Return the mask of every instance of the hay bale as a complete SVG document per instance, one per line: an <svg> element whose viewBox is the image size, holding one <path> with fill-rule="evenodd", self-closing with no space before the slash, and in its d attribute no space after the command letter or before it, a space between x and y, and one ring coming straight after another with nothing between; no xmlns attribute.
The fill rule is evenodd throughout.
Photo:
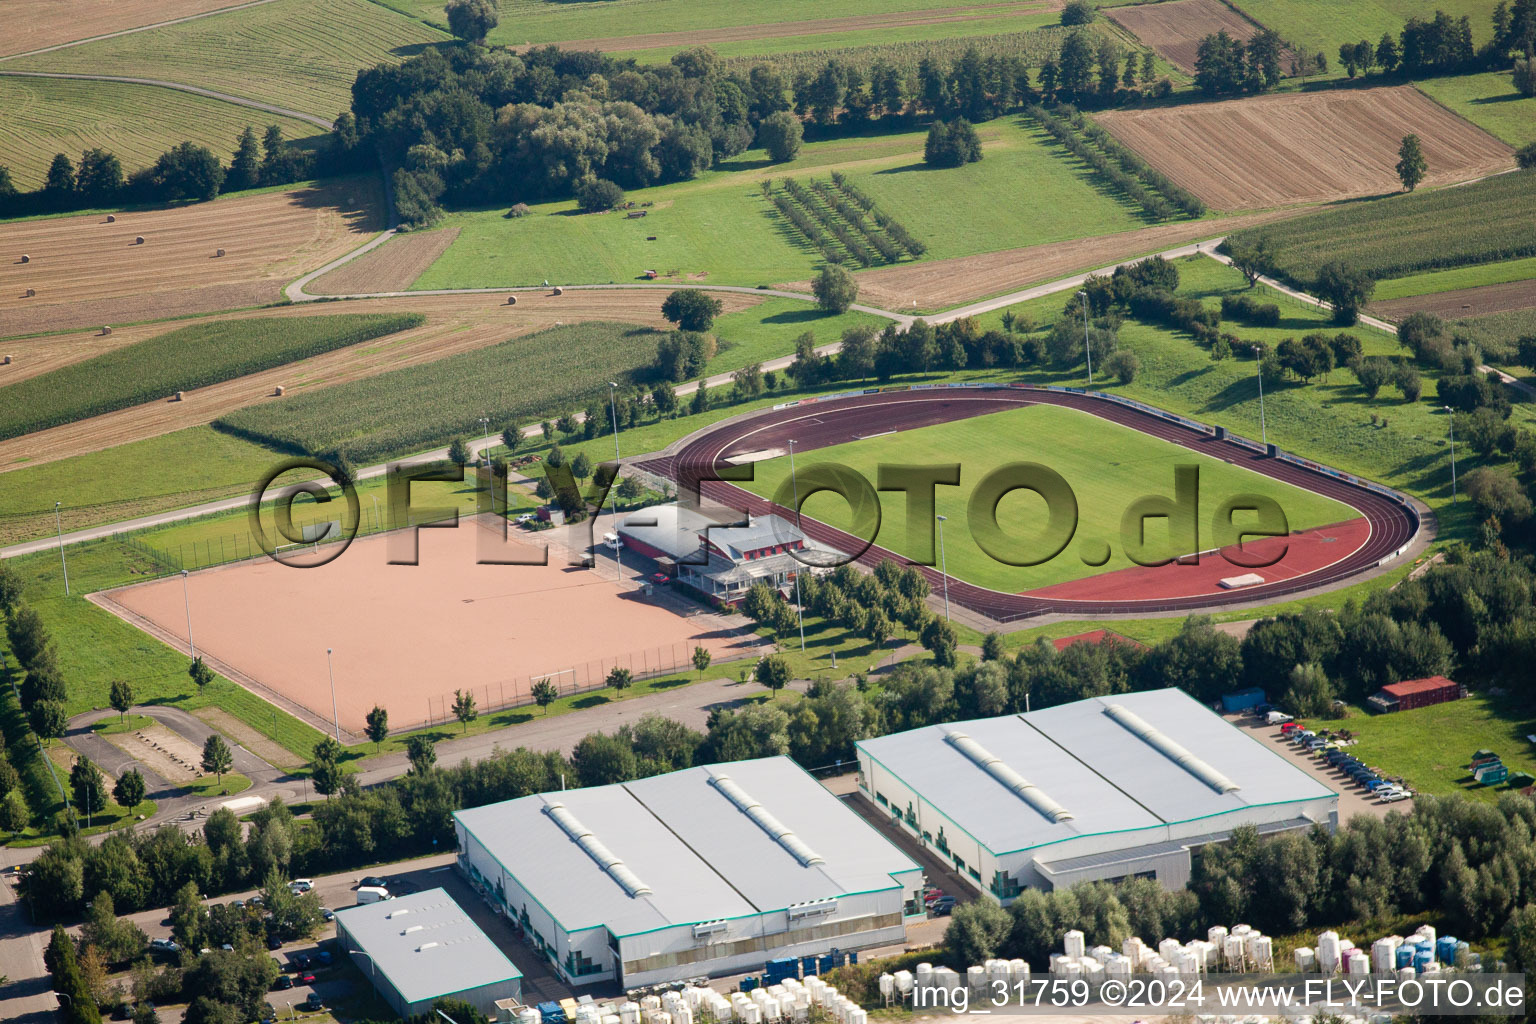
<svg viewBox="0 0 1536 1024"><path fill-rule="evenodd" d="M0 365L11 365L13 356L9 355L5 355L2 357L0 357Z"/></svg>
<svg viewBox="0 0 1536 1024"><path fill-rule="evenodd" d="M30 263L30 256L26 254L22 254L19 262L22 264L26 264Z"/></svg>
<svg viewBox="0 0 1536 1024"><path fill-rule="evenodd" d="M144 236L136 236L134 244L137 245L141 245L145 243L145 239Z"/></svg>
<svg viewBox="0 0 1536 1024"><path fill-rule="evenodd" d="M555 286L552 291L552 295L559 296L563 294L563 290L560 286Z"/></svg>
<svg viewBox="0 0 1536 1024"><path fill-rule="evenodd" d="M516 305L518 301L516 295L509 295L507 299L507 305Z"/></svg>
<svg viewBox="0 0 1536 1024"><path fill-rule="evenodd" d="M177 390L174 394L172 401L179 402L184 401L184 392Z"/></svg>
<svg viewBox="0 0 1536 1024"><path fill-rule="evenodd" d="M110 336L112 333L112 328L109 326L103 326L101 329L101 336Z"/></svg>
<svg viewBox="0 0 1536 1024"><path fill-rule="evenodd" d="M221 248L216 249L215 257L220 258L225 256L225 249Z"/></svg>
<svg viewBox="0 0 1536 1024"><path fill-rule="evenodd" d="M110 215L110 214L106 216L106 223L115 223L116 219L115 215Z"/></svg>
<svg viewBox="0 0 1536 1024"><path fill-rule="evenodd" d="M29 288L25 292L25 297L35 297L36 293L35 289Z"/></svg>
<svg viewBox="0 0 1536 1024"><path fill-rule="evenodd" d="M274 397L280 397L284 395L285 391L285 387L281 385L275 386L274 393L273 392Z"/></svg>

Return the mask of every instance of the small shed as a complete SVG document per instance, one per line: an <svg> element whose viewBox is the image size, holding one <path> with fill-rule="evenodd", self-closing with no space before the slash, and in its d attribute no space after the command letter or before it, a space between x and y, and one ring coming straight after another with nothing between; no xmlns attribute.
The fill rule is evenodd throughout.
<svg viewBox="0 0 1536 1024"><path fill-rule="evenodd" d="M1230 693L1222 696L1221 701L1223 710L1228 713L1240 712L1256 706L1265 703L1265 695L1262 689L1256 687Z"/></svg>
<svg viewBox="0 0 1536 1024"><path fill-rule="evenodd" d="M1376 709L1385 712L1408 710L1460 699L1464 694L1461 686L1443 676L1436 676L1387 684L1367 701Z"/></svg>

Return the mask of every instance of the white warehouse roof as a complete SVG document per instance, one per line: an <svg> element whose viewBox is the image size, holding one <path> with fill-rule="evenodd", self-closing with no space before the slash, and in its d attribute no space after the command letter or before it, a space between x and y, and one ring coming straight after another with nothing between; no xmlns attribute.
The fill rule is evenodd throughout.
<svg viewBox="0 0 1536 1024"><path fill-rule="evenodd" d="M1326 799L1336 795L1300 768L1225 721L1180 690L1171 688L1088 699L1025 714L932 726L859 742L858 748L995 854L1032 849L1082 836L1151 829L1253 807Z"/></svg>
<svg viewBox="0 0 1536 1024"><path fill-rule="evenodd" d="M455 818L568 932L604 925L618 937L666 927L779 911L797 903L893 888L901 884L892 876L919 869L911 860L787 757L775 757L692 768L621 784L537 795L456 812Z"/></svg>
<svg viewBox="0 0 1536 1024"><path fill-rule="evenodd" d="M520 978L521 973L465 913L444 889L438 888L370 904L354 906L336 912L336 920L363 952L368 954L377 970L391 982L408 1005Z"/></svg>

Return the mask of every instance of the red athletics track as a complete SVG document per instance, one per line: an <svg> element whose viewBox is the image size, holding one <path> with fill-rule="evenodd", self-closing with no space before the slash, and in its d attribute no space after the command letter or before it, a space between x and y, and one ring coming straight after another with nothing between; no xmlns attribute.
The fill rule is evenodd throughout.
<svg viewBox="0 0 1536 1024"><path fill-rule="evenodd" d="M669 454L640 463L640 467L678 482L680 492L702 480L702 497L751 514L793 514L751 493L713 478L730 457L785 446L792 438L800 451L832 446L881 432L912 429L1033 404L1051 404L1074 408L1345 503L1360 512L1368 529L1365 540L1346 555L1317 566L1300 565L1296 574L1237 590L1178 595L1130 593L1094 599L1072 599L994 591L951 577L947 582L950 601L997 622L1056 612L1072 614L1143 614L1160 611L1184 611L1271 599L1337 582L1370 568L1409 542L1419 530L1419 516L1412 508L1377 492L1287 461L1269 458L1233 441L1217 440L1212 434L1092 395L1011 388L937 388L870 393L748 414L709 427L685 439ZM812 539L845 552L864 549L863 540L804 516L800 525ZM905 562L904 557L872 544L857 559L871 568L884 558ZM945 583L937 568L919 567L935 593ZM1221 572L1223 577L1249 571Z"/></svg>
<svg viewBox="0 0 1536 1024"><path fill-rule="evenodd" d="M1208 595L1217 596L1251 591L1259 585L1229 591L1219 586L1222 579L1249 574L1261 575L1266 583L1293 580L1325 569L1350 555L1370 540L1370 522L1363 517L1294 533L1282 538L1265 538L1245 543L1240 550L1231 548L1203 553L1197 563L1156 566L1133 566L1065 582L1027 592L1024 596L1059 601L1105 601L1130 593L1143 601ZM1243 567L1227 557L1226 552L1250 562L1276 560L1272 565L1256 568Z"/></svg>

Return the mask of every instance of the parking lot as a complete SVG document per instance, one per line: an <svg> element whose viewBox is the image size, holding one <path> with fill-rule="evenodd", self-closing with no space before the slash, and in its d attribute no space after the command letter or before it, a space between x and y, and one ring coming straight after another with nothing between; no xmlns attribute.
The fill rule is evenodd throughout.
<svg viewBox="0 0 1536 1024"><path fill-rule="evenodd" d="M1383 817L1388 811L1411 812L1413 804L1412 798L1392 803L1382 803L1338 770L1283 737L1279 725L1269 725L1243 714L1225 714L1224 719L1270 746L1287 759L1339 794L1339 816L1341 825L1359 813ZM1347 728L1347 719L1341 725Z"/></svg>

